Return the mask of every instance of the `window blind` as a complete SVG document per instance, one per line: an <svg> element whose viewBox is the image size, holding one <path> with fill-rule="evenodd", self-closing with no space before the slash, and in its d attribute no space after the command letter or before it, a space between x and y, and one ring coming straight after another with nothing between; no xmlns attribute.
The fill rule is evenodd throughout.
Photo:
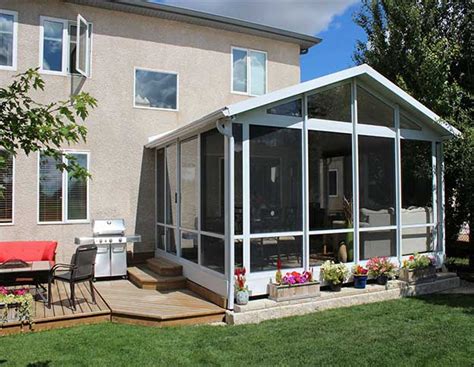
<svg viewBox="0 0 474 367"><path fill-rule="evenodd" d="M62 181L62 172L56 168L58 163L54 158L43 155L40 155L39 180L39 222L55 222L62 221L62 200L63 196Z"/></svg>
<svg viewBox="0 0 474 367"><path fill-rule="evenodd" d="M9 153L0 151L0 156L4 159L6 164L0 169L0 223L12 223L13 219L13 158Z"/></svg>
<svg viewBox="0 0 474 367"><path fill-rule="evenodd" d="M67 220L83 220L87 219L87 179L75 178L68 172L67 197ZM87 154L73 153L75 154L70 154L76 158L76 163L82 167L88 170L87 163Z"/></svg>

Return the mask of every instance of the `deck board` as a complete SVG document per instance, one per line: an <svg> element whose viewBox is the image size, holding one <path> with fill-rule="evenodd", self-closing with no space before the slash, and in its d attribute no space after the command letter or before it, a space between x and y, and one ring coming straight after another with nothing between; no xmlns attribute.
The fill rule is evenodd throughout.
<svg viewBox="0 0 474 367"><path fill-rule="evenodd" d="M96 290L96 304L92 304L88 283L80 283L76 285L76 311L72 310L69 300L69 285L57 280L52 286L52 304L50 309L43 301L36 299L33 306L33 326L23 325L22 327L18 322L4 323L0 329L0 336L8 334L33 330L41 330L83 324L110 321L110 310L102 299L99 293Z"/></svg>
<svg viewBox="0 0 474 367"><path fill-rule="evenodd" d="M132 317L143 318L150 320L160 321L223 315L225 310L211 303L192 292L186 289L167 291L148 290L138 288L130 282L126 280L120 280L118 281L111 281L97 282L96 287L112 311L112 315L128 315Z"/></svg>

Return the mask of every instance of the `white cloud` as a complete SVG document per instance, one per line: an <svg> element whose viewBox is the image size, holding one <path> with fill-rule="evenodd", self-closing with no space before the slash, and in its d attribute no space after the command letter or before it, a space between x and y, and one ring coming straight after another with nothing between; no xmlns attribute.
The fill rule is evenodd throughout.
<svg viewBox="0 0 474 367"><path fill-rule="evenodd" d="M198 0L162 0L158 2L162 2L168 4L241 19L304 33L314 35L327 29L334 17L343 13L350 6L359 0Z"/></svg>

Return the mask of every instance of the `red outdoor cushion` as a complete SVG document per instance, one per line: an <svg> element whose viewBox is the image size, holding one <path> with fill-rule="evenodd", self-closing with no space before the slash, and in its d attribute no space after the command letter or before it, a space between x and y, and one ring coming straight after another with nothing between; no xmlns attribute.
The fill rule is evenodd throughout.
<svg viewBox="0 0 474 367"><path fill-rule="evenodd" d="M57 241L8 241L6 242L0 242L0 263L13 259L19 259L27 262L32 261L49 261L54 264L55 258L55 254L57 246Z"/></svg>

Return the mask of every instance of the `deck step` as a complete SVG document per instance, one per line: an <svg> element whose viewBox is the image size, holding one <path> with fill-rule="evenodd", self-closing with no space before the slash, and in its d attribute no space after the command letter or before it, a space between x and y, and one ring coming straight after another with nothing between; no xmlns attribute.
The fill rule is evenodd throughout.
<svg viewBox="0 0 474 367"><path fill-rule="evenodd" d="M146 260L146 264L149 269L155 273L162 276L182 276L183 272L181 271L183 270L181 265L172 262L163 258L152 258Z"/></svg>
<svg viewBox="0 0 474 367"><path fill-rule="evenodd" d="M187 279L183 275L173 276L164 276L157 274L144 265L139 266L128 268L128 273L130 281L138 287L143 289L147 289L158 290L162 291L186 288L186 283Z"/></svg>
<svg viewBox="0 0 474 367"><path fill-rule="evenodd" d="M157 286L157 279L143 271L143 270L135 266L127 268L128 277L131 282L138 287L144 289L150 289L154 290Z"/></svg>

